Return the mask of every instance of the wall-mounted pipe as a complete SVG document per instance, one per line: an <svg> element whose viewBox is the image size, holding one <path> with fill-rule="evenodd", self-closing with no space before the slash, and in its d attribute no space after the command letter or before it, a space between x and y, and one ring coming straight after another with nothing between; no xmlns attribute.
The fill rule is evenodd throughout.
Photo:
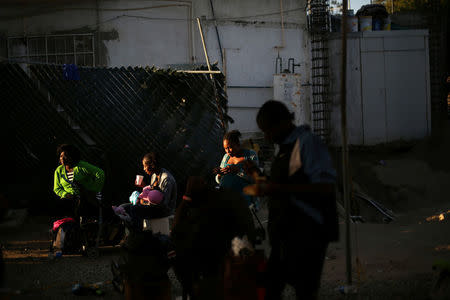
<svg viewBox="0 0 450 300"><path fill-rule="evenodd" d="M282 73L283 69L282 71L282 59L279 54L279 52L277 58L276 56L275 67L275 74L277 74ZM279 72L278 69L278 64L279 66Z"/></svg>
<svg viewBox="0 0 450 300"><path fill-rule="evenodd" d="M300 63L296 64L295 65L295 61L294 58L289 58L288 61L288 68L289 72L293 73L294 75L295 71L295 67L300 67L301 65ZM291 71L291 67L292 65L292 69Z"/></svg>

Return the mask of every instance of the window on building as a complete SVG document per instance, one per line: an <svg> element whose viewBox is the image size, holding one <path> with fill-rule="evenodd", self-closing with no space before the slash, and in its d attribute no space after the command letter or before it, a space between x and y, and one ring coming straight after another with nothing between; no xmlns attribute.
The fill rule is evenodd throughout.
<svg viewBox="0 0 450 300"><path fill-rule="evenodd" d="M95 59L94 38L93 34L74 34L70 35L51 35L39 36L17 37L8 37L8 60L12 62L43 63L56 64L76 64L82 66L95 66Z"/></svg>

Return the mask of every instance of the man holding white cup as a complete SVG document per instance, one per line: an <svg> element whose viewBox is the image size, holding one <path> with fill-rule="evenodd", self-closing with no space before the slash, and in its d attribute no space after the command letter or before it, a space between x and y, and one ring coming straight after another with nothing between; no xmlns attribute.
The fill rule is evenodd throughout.
<svg viewBox="0 0 450 300"><path fill-rule="evenodd" d="M144 189L143 193L139 195L135 204L131 203L127 203L121 205L129 215L132 221L127 224L133 230L141 231L143 219L161 218L173 215L176 207L177 188L175 179L169 171L161 167L159 161L159 155L155 152L148 152L142 159L143 169L150 177L150 182L148 186L144 181L144 176L140 175L137 175L135 181L135 185ZM162 200L159 196L156 202L151 199L142 195L154 195L158 193L144 193L144 191L155 190L162 192Z"/></svg>

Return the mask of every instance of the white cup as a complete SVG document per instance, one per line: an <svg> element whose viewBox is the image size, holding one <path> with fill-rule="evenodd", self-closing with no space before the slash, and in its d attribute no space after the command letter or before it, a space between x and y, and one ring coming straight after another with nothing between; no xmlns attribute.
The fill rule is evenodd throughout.
<svg viewBox="0 0 450 300"><path fill-rule="evenodd" d="M143 180L144 176L142 175L136 175L135 185L139 186L142 185Z"/></svg>

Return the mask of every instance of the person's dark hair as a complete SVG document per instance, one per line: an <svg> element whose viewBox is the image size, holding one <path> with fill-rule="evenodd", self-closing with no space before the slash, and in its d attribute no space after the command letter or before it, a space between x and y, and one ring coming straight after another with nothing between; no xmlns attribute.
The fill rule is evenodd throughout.
<svg viewBox="0 0 450 300"><path fill-rule="evenodd" d="M278 125L281 121L285 120L294 121L294 113L290 112L284 103L274 100L270 100L265 102L258 112L256 119L259 127L265 127L268 125Z"/></svg>
<svg viewBox="0 0 450 300"><path fill-rule="evenodd" d="M190 176L187 181L186 188L184 195L190 197L190 198L194 197L199 194L200 194L205 191L206 188L207 190L207 185L205 180L203 176Z"/></svg>
<svg viewBox="0 0 450 300"><path fill-rule="evenodd" d="M147 166L151 167L153 169L160 169L159 154L153 151L144 155L143 160Z"/></svg>
<svg viewBox="0 0 450 300"><path fill-rule="evenodd" d="M63 151L64 153L64 161L66 165L73 166L77 164L80 160L81 159L81 155L79 149L75 146L71 144L62 144L58 147L57 151L58 157L60 156Z"/></svg>
<svg viewBox="0 0 450 300"><path fill-rule="evenodd" d="M237 130L233 130L228 132L224 135L223 140L227 140L227 141L237 145L240 145L240 141L241 133Z"/></svg>

